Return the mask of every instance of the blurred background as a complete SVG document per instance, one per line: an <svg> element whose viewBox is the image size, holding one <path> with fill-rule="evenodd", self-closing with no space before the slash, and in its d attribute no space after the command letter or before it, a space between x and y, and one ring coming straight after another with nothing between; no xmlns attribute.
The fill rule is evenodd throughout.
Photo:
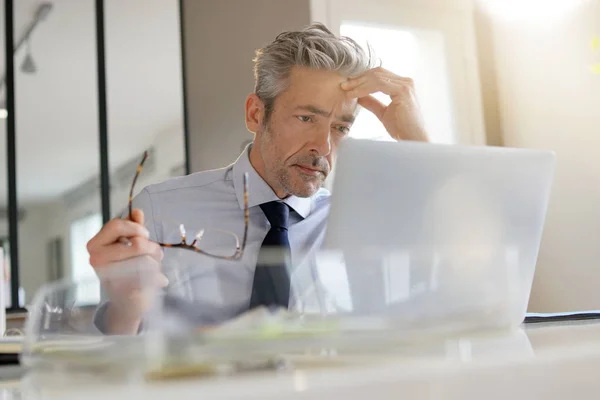
<svg viewBox="0 0 600 400"><path fill-rule="evenodd" d="M430 136L434 142L550 149L556 152L559 163L528 311L547 312L600 309L600 293L596 286L600 276L600 49L600 0L104 0L105 24L107 127L111 215L116 217L126 205L129 185L144 149L151 152L138 187L194 171L217 168L232 163L251 138L244 125L244 99L253 89L252 60L255 50L270 42L281 31L301 28L313 21L323 22L334 31L371 45L385 68L414 79ZM27 302L44 282L64 277L78 279L93 275L84 245L102 226L101 200L96 15L97 0L18 0L14 2L14 50L16 121L16 165L8 165L4 120L0 120L0 242L8 266L7 168L17 168L19 282ZM387 141L386 133L372 114L361 113L350 135ZM79 294L78 302L95 304L100 297L99 289ZM4 47L4 1L0 1L2 41ZM5 102L6 83L0 87L0 102ZM0 104L0 118L7 118L5 107Z"/></svg>
<svg viewBox="0 0 600 400"><path fill-rule="evenodd" d="M86 243L102 227L100 171L99 116L96 17L96 2L92 0L60 0L56 1L18 0L14 4L14 34L15 106L17 195L19 211L19 274L27 305L43 282L64 277L82 279L95 276L89 265ZM137 188L185 173L183 114L183 90L179 4L177 0L104 0L105 61L111 216L117 216L126 205L132 180L144 150L149 150L151 155ZM6 176L5 121L1 121L0 162L0 205L3 211L0 221L0 235L4 244L9 243L6 207ZM80 294L79 302L98 302L100 289ZM4 18L2 18L2 41L4 45ZM1 99L6 99L4 84Z"/></svg>

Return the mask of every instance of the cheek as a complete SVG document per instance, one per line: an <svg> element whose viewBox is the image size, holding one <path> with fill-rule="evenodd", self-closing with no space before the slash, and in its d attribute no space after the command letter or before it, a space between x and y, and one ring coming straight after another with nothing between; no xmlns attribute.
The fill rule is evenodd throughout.
<svg viewBox="0 0 600 400"><path fill-rule="evenodd" d="M311 127L310 124L303 124L299 121L296 122L292 120L286 124L281 124L278 132L280 139L281 147L284 152L291 154L295 153L305 146L310 135L310 131Z"/></svg>
<svg viewBox="0 0 600 400"><path fill-rule="evenodd" d="M345 135L338 132L332 131L331 135L332 151L335 151L341 142L345 137Z"/></svg>
<svg viewBox="0 0 600 400"><path fill-rule="evenodd" d="M271 121L267 133L271 156L281 162L289 158L298 151L298 147L302 145L298 143L304 135L300 132L298 128L289 123L286 124L279 121Z"/></svg>

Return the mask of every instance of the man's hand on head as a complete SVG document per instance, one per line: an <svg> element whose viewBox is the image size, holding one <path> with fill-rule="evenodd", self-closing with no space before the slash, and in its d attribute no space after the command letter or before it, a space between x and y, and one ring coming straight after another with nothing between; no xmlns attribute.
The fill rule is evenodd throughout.
<svg viewBox="0 0 600 400"><path fill-rule="evenodd" d="M342 87L350 98L357 98L359 104L375 114L382 123L392 138L399 140L428 141L420 108L416 96L412 79L399 76L383 68L379 67L371 69L358 77L350 78L342 83ZM381 92L391 97L391 103L386 106L371 94Z"/></svg>

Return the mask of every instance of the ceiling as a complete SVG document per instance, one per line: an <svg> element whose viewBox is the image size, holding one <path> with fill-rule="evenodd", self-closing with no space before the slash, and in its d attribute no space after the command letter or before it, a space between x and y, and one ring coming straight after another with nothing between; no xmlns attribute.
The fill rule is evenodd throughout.
<svg viewBox="0 0 600 400"><path fill-rule="evenodd" d="M15 56L15 83L18 197L21 204L51 200L99 174L98 105L95 20L95 0L49 0L53 7L47 18L38 25L31 38L31 49L38 71L32 75L21 72L20 67L28 46L23 46ZM105 0L105 29L109 146L109 160L112 169L141 154L143 150L151 145L157 135L170 131L181 137L183 118L179 11L178 0ZM15 2L15 41L19 38L42 1L19 0ZM0 205L6 204L6 120L0 120ZM2 17L0 23L0 70L4 70L4 1L0 0Z"/></svg>

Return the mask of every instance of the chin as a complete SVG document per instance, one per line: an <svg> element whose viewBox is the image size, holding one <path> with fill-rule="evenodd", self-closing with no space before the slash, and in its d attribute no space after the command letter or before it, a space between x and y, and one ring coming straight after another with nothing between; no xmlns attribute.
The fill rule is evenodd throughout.
<svg viewBox="0 0 600 400"><path fill-rule="evenodd" d="M304 198L310 197L317 193L320 188L321 188L322 184L320 183L308 184L304 183L301 185L296 185L287 192L297 197Z"/></svg>
<svg viewBox="0 0 600 400"><path fill-rule="evenodd" d="M291 185L291 187L286 188L286 192L294 196L299 197L309 197L313 195L318 192L321 187L321 183L313 182L309 183L305 181L301 181L296 183L295 185Z"/></svg>
<svg viewBox="0 0 600 400"><path fill-rule="evenodd" d="M296 194L294 195L297 197L304 198L308 198L312 196L317 193L318 189L312 189L311 187L311 190L303 191Z"/></svg>
<svg viewBox="0 0 600 400"><path fill-rule="evenodd" d="M317 193L324 183L324 180L317 177L294 173L284 176L280 181L281 185L286 192L297 197L304 198L310 197Z"/></svg>

